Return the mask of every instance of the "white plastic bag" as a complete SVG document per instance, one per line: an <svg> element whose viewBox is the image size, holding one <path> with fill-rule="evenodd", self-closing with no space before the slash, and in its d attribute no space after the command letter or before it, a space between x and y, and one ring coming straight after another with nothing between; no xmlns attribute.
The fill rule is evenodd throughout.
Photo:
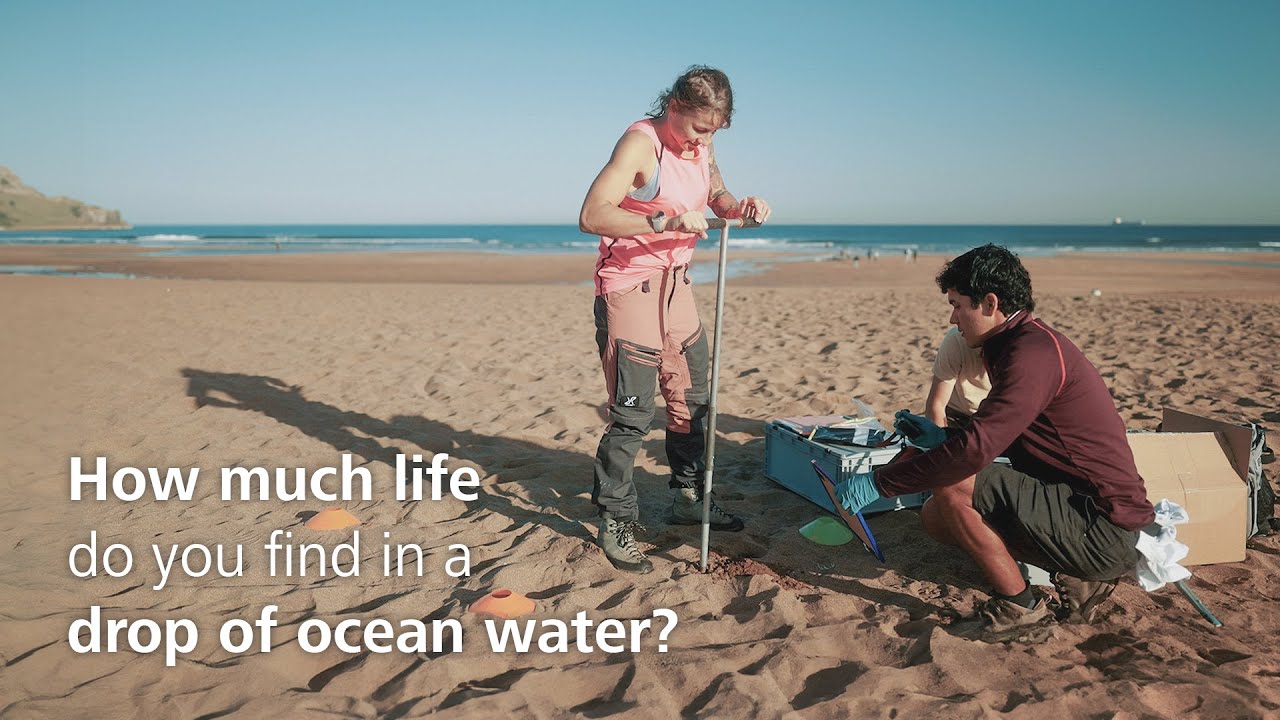
<svg viewBox="0 0 1280 720"><path fill-rule="evenodd" d="M1155 505L1155 523L1139 533L1136 546L1140 554L1136 568L1137 581L1146 591L1153 592L1168 583L1174 583L1191 577L1191 572L1178 563L1188 555L1189 548L1176 540L1176 525L1188 522L1189 516L1181 506L1167 499L1163 499Z"/></svg>

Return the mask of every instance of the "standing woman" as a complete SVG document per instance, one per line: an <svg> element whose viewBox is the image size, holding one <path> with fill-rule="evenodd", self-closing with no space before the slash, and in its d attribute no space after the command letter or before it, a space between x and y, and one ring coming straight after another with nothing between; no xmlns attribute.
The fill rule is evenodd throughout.
<svg viewBox="0 0 1280 720"><path fill-rule="evenodd" d="M648 118L632 124L617 143L611 157L589 189L580 213L580 230L601 237L594 277L596 337L608 391L611 421L600 442L595 463L593 497L602 517L598 540L610 562L620 570L647 574L653 566L634 541L640 512L633 477L634 462L655 412L655 385L660 387L667 406L666 452L671 470L670 488L676 490L670 522L685 525L701 524L704 423L709 397L709 356L707 339L697 314L687 270L697 241L707 237L706 208L725 219L747 218L763 223L771 213L768 204L750 195L740 202L728 192L716 164L712 135L730 125L733 112L732 88L724 72L704 66L692 66L659 98ZM741 531L744 522L711 502L711 529Z"/></svg>

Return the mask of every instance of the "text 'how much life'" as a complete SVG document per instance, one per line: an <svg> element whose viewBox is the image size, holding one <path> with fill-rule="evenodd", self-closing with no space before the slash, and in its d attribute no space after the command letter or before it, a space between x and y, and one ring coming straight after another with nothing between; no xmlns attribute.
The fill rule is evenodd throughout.
<svg viewBox="0 0 1280 720"><path fill-rule="evenodd" d="M325 502L373 499L373 474L368 468L354 465L352 454L343 454L340 467L300 468L227 467L220 471L220 497L224 500L294 501L315 500ZM149 468L123 467L111 470L105 457L96 458L93 469L86 471L80 457L72 457L70 464L70 500L92 499L104 501L111 497L128 503L142 499L191 501L195 495L200 468ZM447 496L466 502L477 499L480 476L475 469L463 466L451 471L446 467L448 453L436 453L427 464L421 455L396 454L392 483L397 501L424 500L424 485L430 483L430 500L440 500Z"/></svg>

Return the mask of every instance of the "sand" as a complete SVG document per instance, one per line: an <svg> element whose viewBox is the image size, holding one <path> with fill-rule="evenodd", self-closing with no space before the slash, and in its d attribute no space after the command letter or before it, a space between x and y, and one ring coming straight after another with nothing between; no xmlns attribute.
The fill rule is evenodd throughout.
<svg viewBox="0 0 1280 720"><path fill-rule="evenodd" d="M1149 594L1127 581L1093 626L1055 625L1039 636L993 645L956 635L949 619L986 595L982 578L960 552L929 540L910 509L871 519L890 560L882 565L859 548L811 545L796 530L822 511L763 477L763 421L781 416L852 411L851 394L882 412L922 405L934 350L946 326L947 306L930 284L940 260L784 264L732 283L727 297L717 452L717 496L749 519L745 532L712 536L712 574L698 573L698 527L667 527L662 431L649 435L636 470L653 574L637 578L612 571L595 545L589 471L602 422L603 383L594 353L588 257L406 254L147 259L119 249L4 249L0 262L75 266L160 276L164 279L0 277L4 340L0 348L0 444L6 500L0 531L0 717L601 717L1266 717L1280 709L1280 536L1253 539L1245 562L1196 568L1192 585L1226 625L1215 631L1172 588ZM1276 351L1280 330L1280 265L1221 264L1222 257L1076 257L1029 260L1042 316L1081 346L1101 370L1129 427L1153 429L1165 405L1230 420L1280 425ZM536 600L534 619L643 619L666 607L679 617L664 654L647 635L640 652L493 653L470 604L495 588L511 588ZM223 501L217 479L222 466L314 467L337 466L348 452L375 477L373 498L346 502ZM298 627L312 619L458 619L465 642L461 653L302 652ZM163 653L75 654L66 631L95 604L109 618L192 619L201 630L198 646L166 668ZM329 548L352 541L353 531L309 531L304 520L335 504L362 520L360 577L270 577L263 546L274 529ZM71 456L106 457L110 467L200 468L193 500L69 500ZM396 501L389 487L396 455L444 453L451 471L471 467L482 478L479 500ZM191 578L176 570L161 591L150 545L243 544L244 576ZM90 533L133 549L136 567L123 577L75 578L67 554ZM235 617L254 621L265 604L280 608L270 652L232 653L218 646L217 626ZM428 550L423 577L382 576L382 533ZM444 573L456 543L472 552L469 578ZM697 289L708 324L715 287Z"/></svg>

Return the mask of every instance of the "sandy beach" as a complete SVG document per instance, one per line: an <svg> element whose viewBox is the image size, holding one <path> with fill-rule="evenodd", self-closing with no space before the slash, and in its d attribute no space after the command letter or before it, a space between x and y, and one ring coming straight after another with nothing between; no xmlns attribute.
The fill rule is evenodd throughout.
<svg viewBox="0 0 1280 720"><path fill-rule="evenodd" d="M949 309L931 282L943 259L779 263L731 282L726 301L716 464L718 500L749 519L742 533L712 536L712 573L698 573L699 528L669 526L661 424L647 439L636 470L653 573L639 578L614 572L595 545L590 467L603 422L604 384L595 355L589 254L530 256L431 253L146 257L122 248L3 248L0 261L145 276L123 279L0 276L0 453L5 501L0 529L0 718L420 717L957 717L1264 718L1280 712L1280 534L1252 539L1244 562L1193 568L1192 586L1226 625L1215 630L1171 587L1149 594L1129 579L1095 625L1055 625L1045 636L991 645L952 633L948 619L987 595L981 576L960 552L926 538L914 510L877 515L870 520L889 557L884 565L855 545L815 546L796 531L823 511L764 477L763 423L784 416L852 412L855 395L888 417L898 408L921 408ZM1236 422L1261 422L1280 443L1280 264L1274 255L1078 255L1028 259L1042 319L1065 332L1099 366L1130 429L1154 429L1165 406ZM639 652L494 653L470 604L496 588L511 588L538 603L531 619L646 619L665 607L679 618L662 653L650 635ZM343 502L220 499L218 473L223 467L314 468L338 466L346 452L375 477L373 498ZM466 640L461 652L303 652L296 640L306 620L458 620ZM201 641L167 668L163 652L75 654L66 632L92 605L109 618L192 619ZM330 548L352 541L354 531L310 531L304 521L335 504L361 520L360 577L271 577L263 547L274 529ZM200 469L192 500L70 500L69 457L106 457L110 467ZM473 468L481 480L478 500L397 501L388 488L397 454L449 453L448 469ZM175 570L162 590L150 545L243 544L243 576L194 578ZM93 531L100 549L119 543L133 550L135 568L120 577L73 577L67 555ZM219 625L234 617L255 621L266 604L279 608L270 651L227 652L217 641ZM427 549L424 576L382 576L383 535ZM471 549L470 577L449 577L444 564L456 543ZM712 322L714 284L697 287L704 323Z"/></svg>

